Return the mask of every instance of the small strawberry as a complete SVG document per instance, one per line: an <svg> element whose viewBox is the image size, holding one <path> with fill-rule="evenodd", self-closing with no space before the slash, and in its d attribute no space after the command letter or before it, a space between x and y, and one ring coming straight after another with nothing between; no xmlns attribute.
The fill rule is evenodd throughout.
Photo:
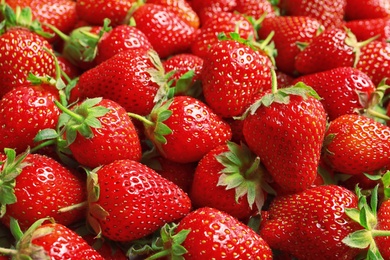
<svg viewBox="0 0 390 260"><path fill-rule="evenodd" d="M59 212L60 209L66 207L85 201L86 195L84 181L78 176L53 159L39 154L29 154L27 151L16 156L15 150L5 149L5 154L0 155L2 163L0 176L1 182L1 222L8 226L10 225L10 218L14 218L18 220L21 228L25 230L37 220L43 217L51 217L58 223L69 225L84 218L85 214L85 210L77 209L71 210L67 212Z"/></svg>
<svg viewBox="0 0 390 260"><path fill-rule="evenodd" d="M318 94L311 88L300 82L294 86L277 90L274 82L273 84L272 91L266 91L261 96L247 111L244 115L244 120L243 133L247 144L251 150L259 156L265 167L278 185L286 192L295 192L304 190L312 185L317 175L317 170L319 163L322 144L326 126L326 115L325 110L322 104L319 100Z"/></svg>
<svg viewBox="0 0 390 260"><path fill-rule="evenodd" d="M376 40L387 41L390 37L390 16L388 16L381 18L363 19L347 21L345 24L345 27L351 30L355 35L358 41L362 41L380 35Z"/></svg>
<svg viewBox="0 0 390 260"><path fill-rule="evenodd" d="M347 114L339 117L331 121L326 133L323 156L326 163L336 171L346 174L360 174L378 170L390 164L390 128L363 115L351 114Z"/></svg>
<svg viewBox="0 0 390 260"><path fill-rule="evenodd" d="M325 185L308 189L299 193L277 197L272 201L268 211L269 216L261 226L260 234L267 243L274 249L289 253L299 259L305 260L306 259L347 259L351 260L359 254L360 250L355 248L350 248L341 241L347 236L361 227L346 215L346 208L357 208L358 204L357 196L351 191L345 188L334 185Z"/></svg>
<svg viewBox="0 0 390 260"><path fill-rule="evenodd" d="M166 58L171 55L181 53L188 50L195 39L196 33L196 29L184 20L176 13L166 6L157 4L147 3L136 8L132 15L132 19L134 19L136 28L143 32L149 40L154 49L158 54L160 58Z"/></svg>
<svg viewBox="0 0 390 260"><path fill-rule="evenodd" d="M152 233L166 224L182 218L189 213L191 206L191 202L187 194L176 185L161 176L150 168L138 162L130 160L119 160L103 166L88 173L88 189L89 193L88 200L89 207L88 222L93 228L97 234L108 238L114 241L130 241L144 237Z"/></svg>
<svg viewBox="0 0 390 260"><path fill-rule="evenodd" d="M266 183L268 177L264 167L260 165L260 158L253 154L245 144L239 145L230 141L227 144L223 144L215 148L208 153L200 160L196 169L190 194L191 200L195 208L208 207L216 208L229 214L241 220L251 216L262 208L267 196L267 191L271 192L270 186Z"/></svg>
<svg viewBox="0 0 390 260"><path fill-rule="evenodd" d="M338 67L324 71L301 76L295 79L293 83L302 82L314 89L322 99L321 99L330 121L331 121L344 114L351 114L359 110L367 107L370 97L376 88L368 75L359 70L352 67Z"/></svg>
<svg viewBox="0 0 390 260"><path fill-rule="evenodd" d="M389 16L390 12L390 5L389 1L385 0L347 0L347 3L345 13L345 20L353 20L364 19L377 18Z"/></svg>
<svg viewBox="0 0 390 260"><path fill-rule="evenodd" d="M277 16L275 17L265 18L261 23L258 32L259 39L266 39L269 34L273 31L275 33L272 39L278 54L275 58L277 69L289 75L296 73L294 63L295 57L300 53L300 49L298 43L310 43L319 33L324 28L317 19L306 16Z"/></svg>
<svg viewBox="0 0 390 260"><path fill-rule="evenodd" d="M164 102L159 102L148 116L142 117L132 113L129 115L139 119L144 123L145 133L148 138L155 146L163 157L173 161L182 163L195 162L201 159L204 155L217 146L224 143L231 138L231 130L228 124L221 119L211 108L199 100L188 96L176 96Z"/></svg>

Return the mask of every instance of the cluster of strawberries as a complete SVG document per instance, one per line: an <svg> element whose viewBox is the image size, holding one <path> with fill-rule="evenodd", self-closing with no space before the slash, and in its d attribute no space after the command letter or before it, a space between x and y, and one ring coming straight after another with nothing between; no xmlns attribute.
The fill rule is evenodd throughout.
<svg viewBox="0 0 390 260"><path fill-rule="evenodd" d="M266 0L76 0L2 0L0 7L0 259L308 259L390 259L390 42L390 0L281 0L277 2Z"/></svg>

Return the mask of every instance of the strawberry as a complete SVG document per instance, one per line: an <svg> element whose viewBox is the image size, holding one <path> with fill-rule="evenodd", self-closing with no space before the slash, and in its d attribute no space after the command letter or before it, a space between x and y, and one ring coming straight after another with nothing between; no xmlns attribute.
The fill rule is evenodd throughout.
<svg viewBox="0 0 390 260"><path fill-rule="evenodd" d="M237 0L212 0L214 1L208 0L191 0L191 5L193 9L198 15L200 19L201 25L203 26L206 21L210 18L215 18L213 17L218 16L222 13L227 12L233 12L235 8L237 5Z"/></svg>
<svg viewBox="0 0 390 260"><path fill-rule="evenodd" d="M336 0L328 1L324 2L319 0L312 1L300 0L282 0L282 8L284 12L284 15L291 16L307 16L312 17L316 19L327 29L329 29L342 26L346 7L347 3L347 0Z"/></svg>
<svg viewBox="0 0 390 260"><path fill-rule="evenodd" d="M353 20L364 19L377 18L389 16L390 12L390 3L386 0L358 0L360 1L352 0L347 0L347 3L345 12L345 16L346 20Z"/></svg>
<svg viewBox="0 0 390 260"><path fill-rule="evenodd" d="M93 228L97 234L108 238L114 241L131 241L151 234L165 224L180 219L190 212L191 202L187 194L176 185L161 176L150 168L138 162L130 160L118 160L94 170L88 173L88 189L89 193L88 200L89 207L88 222Z"/></svg>
<svg viewBox="0 0 390 260"><path fill-rule="evenodd" d="M260 158L253 154L245 144L239 145L229 141L227 144L223 144L215 148L208 153L200 160L196 169L190 194L191 200L195 208L208 207L216 208L242 220L248 218L261 209L267 196L266 190L270 191L269 186L266 182L267 175L264 169L260 164Z"/></svg>
<svg viewBox="0 0 390 260"><path fill-rule="evenodd" d="M16 259L57 259L55 260L66 259L73 260L80 259L103 260L104 258L94 249L79 235L64 225L57 223L46 223L50 219L41 218L34 223L24 233L19 229L17 220L12 219L12 227L13 233L17 240L17 243L14 249L8 250L9 255Z"/></svg>
<svg viewBox="0 0 390 260"><path fill-rule="evenodd" d="M207 54L209 47L218 41L218 35L225 32L226 36L232 32L235 32L239 34L241 38L246 39L250 37L254 38L256 32L252 24L243 14L226 12L221 12L216 16L212 17L206 21L198 32L198 34L195 40L191 46L191 53L200 57L204 58Z"/></svg>
<svg viewBox="0 0 390 260"><path fill-rule="evenodd" d="M375 241L379 251L384 259L389 259L390 257L390 200L387 200L382 203L381 203L377 214L378 224L376 227L377 230L386 230L388 234L386 235L388 236L379 236L375 237Z"/></svg>
<svg viewBox="0 0 390 260"><path fill-rule="evenodd" d="M190 47L195 38L196 29L185 21L175 12L166 6L151 3L147 3L140 6L132 13L132 17L134 20L138 29L144 33L155 50L161 58L166 58L171 55L187 51Z"/></svg>
<svg viewBox="0 0 390 260"><path fill-rule="evenodd" d="M49 24L56 27L60 30L66 33L70 32L75 26L78 20L78 17L76 11L76 2L71 0L11 0L7 0L7 4L16 11L17 5L21 8L29 7L31 9L32 17L42 23L44 31L50 33L54 33L50 29L45 26L45 24ZM54 43L58 38L56 37L48 38L49 43Z"/></svg>
<svg viewBox="0 0 390 260"><path fill-rule="evenodd" d="M363 41L369 38L379 35L379 37L375 40L387 41L390 37L390 16L380 18L364 19L347 21L345 24L345 27L351 30L359 41Z"/></svg>
<svg viewBox="0 0 390 260"><path fill-rule="evenodd" d="M295 63L295 69L302 74L309 74L323 71L339 67L356 67L361 57L362 48L374 39L368 39L363 42L358 42L355 35L350 30L346 29L335 28L330 30L326 30L317 37L296 56Z"/></svg>
<svg viewBox="0 0 390 260"><path fill-rule="evenodd" d="M27 9L20 11L23 15L16 16L15 12L7 5L2 5L1 8L5 17L3 22L7 25L0 32L0 80L1 84L0 93L0 98L10 90L25 83L29 73L44 76L46 75L55 77L55 62L53 56L46 50L52 50L52 48L47 40L38 34L42 32L39 22L31 20L31 14ZM21 22L27 23L26 27L19 26Z"/></svg>
<svg viewBox="0 0 390 260"><path fill-rule="evenodd" d="M139 138L134 125L128 116L124 108L117 103L108 99L97 98L86 100L77 104L70 109L66 108L58 102L55 102L63 112L59 124L59 136L64 135L67 146L76 160L82 165L92 168L107 164L120 159L129 159L139 161L141 158L141 147Z"/></svg>
<svg viewBox="0 0 390 260"><path fill-rule="evenodd" d="M351 114L339 116L339 117L330 122L329 128L327 129L324 146L324 152L323 156L326 163L336 171L346 174L360 174L378 170L390 164L390 128L363 115Z"/></svg>
<svg viewBox="0 0 390 260"><path fill-rule="evenodd" d="M295 58L300 52L300 50L297 43L310 43L319 33L324 28L317 19L306 16L277 16L275 17L265 18L260 25L260 29L258 29L258 35L260 39L265 39L273 30L275 34L272 39L278 54L275 58L277 69L289 75L296 73L294 63Z"/></svg>
<svg viewBox="0 0 390 260"><path fill-rule="evenodd" d="M112 0L81 0L76 2L76 8L77 14L79 18L84 21L91 25L103 25L104 19L108 18L112 23L113 27L114 26L126 23L128 13L136 1L134 0L126 0L122 1Z"/></svg>
<svg viewBox="0 0 390 260"><path fill-rule="evenodd" d="M375 85L379 85L381 81L385 78L390 78L390 43L376 40L369 43L361 49L361 53L360 58L356 65L356 68L361 70L369 76Z"/></svg>
<svg viewBox="0 0 390 260"><path fill-rule="evenodd" d="M161 63L157 69L154 61L158 60L158 56L151 51L147 53L134 49L119 53L115 55L105 62L91 69L84 72L80 77L78 83L78 89L82 98L86 98L101 97L113 100L125 108L126 111L136 113L141 115L145 115L149 114L155 104L154 100L159 89L159 85L153 81L150 72L158 70L163 74L163 69Z"/></svg>
<svg viewBox="0 0 390 260"><path fill-rule="evenodd" d="M209 207L205 207L193 211L183 218L176 227L176 234L183 232L188 233L182 244L186 251L183 255L187 260L198 259L219 259L223 258L230 259L236 258L241 259L272 259L272 253L270 248L265 240L251 229L227 213Z"/></svg>
<svg viewBox="0 0 390 260"><path fill-rule="evenodd" d="M266 0L237 0L236 3L234 10L242 14L253 17L255 19L260 19L265 14L266 17L275 17L277 14L277 12L272 5L270 1Z"/></svg>
<svg viewBox="0 0 390 260"><path fill-rule="evenodd" d="M199 160L212 149L230 139L232 134L229 125L225 122L205 104L199 100L188 96L176 96L163 102L159 102L148 116L144 118L130 112L129 115L139 119L144 123L146 137L152 142L163 157L170 160L181 163L195 162Z"/></svg>
<svg viewBox="0 0 390 260"><path fill-rule="evenodd" d="M15 150L5 149L5 154L1 155L2 164L0 176L1 180L1 222L8 226L10 225L10 218L14 218L18 220L21 228L25 230L36 221L43 217L51 217L58 223L69 225L84 218L85 211L80 209L76 209L65 212L60 212L59 209L75 204L83 202L86 198L84 181L82 179L53 159L39 154L29 154L28 151L20 154L16 156Z"/></svg>
<svg viewBox="0 0 390 260"><path fill-rule="evenodd" d="M299 83L294 86L277 90L275 84L271 91L266 91L247 111L244 117L243 133L247 144L252 151L260 157L263 164L278 185L286 192L296 192L304 190L312 185L317 175L317 169L319 164L321 149L325 131L326 123L326 115L325 110L322 104L319 100L318 94L311 88L302 83Z"/></svg>
<svg viewBox="0 0 390 260"><path fill-rule="evenodd" d="M360 252L359 249L347 247L342 241L347 235L361 228L358 224L351 220L346 214L346 208L357 208L358 202L357 196L351 191L345 188L334 185L325 185L308 189L299 193L277 197L272 201L268 211L268 219L261 225L260 234L267 243L274 249L289 253L299 259L348 259L352 260Z"/></svg>
<svg viewBox="0 0 390 260"><path fill-rule="evenodd" d="M244 111L254 100L255 94L271 88L271 74L270 70L273 66L272 61L266 53L260 49L256 49L256 46L250 46L251 42L247 43L236 38L239 34L232 34L231 37L220 41L211 46L204 58L204 62L201 77L204 97L207 104L220 116L226 118L241 115Z"/></svg>
<svg viewBox="0 0 390 260"><path fill-rule="evenodd" d="M376 87L368 76L368 75L359 70L352 67L336 67L336 68L299 77L294 80L294 83L302 82L314 89L322 99L321 100L327 113L329 120L331 121L344 114L351 114L357 111L368 107L368 102L373 92L375 91Z"/></svg>

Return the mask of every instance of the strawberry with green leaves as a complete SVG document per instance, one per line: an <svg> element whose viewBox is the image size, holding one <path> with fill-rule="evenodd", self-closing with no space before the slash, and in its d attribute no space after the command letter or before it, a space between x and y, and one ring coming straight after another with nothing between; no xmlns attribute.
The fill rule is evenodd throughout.
<svg viewBox="0 0 390 260"><path fill-rule="evenodd" d="M188 96L175 96L163 102L158 102L149 115L142 117L133 113L129 113L129 115L140 120L143 124L145 128L145 135L154 145L163 157L176 162L185 163L198 161L211 150L219 145L224 143L230 139L232 134L229 125L220 118L211 108L201 101L195 98Z"/></svg>
<svg viewBox="0 0 390 260"><path fill-rule="evenodd" d="M248 109L244 115L243 133L247 144L252 151L260 157L262 162L276 183L286 192L296 192L304 190L310 187L313 183L317 175L317 169L319 164L322 144L324 137L326 125L326 113L317 93L311 88L302 83L286 88L277 89L275 84L276 80L276 76L273 71L274 77L272 91L265 91L255 103Z"/></svg>
<svg viewBox="0 0 390 260"><path fill-rule="evenodd" d="M277 197L272 201L268 211L268 216L261 225L259 235L269 244L271 248L285 252L290 254L301 260L318 259L347 259L352 260L360 253L360 249L352 248L344 244L342 240L348 235L360 229L360 225L351 220L346 213L347 209L358 208L358 197L351 191L340 186L332 185L325 185L311 188L299 193Z"/></svg>
<svg viewBox="0 0 390 260"><path fill-rule="evenodd" d="M59 209L83 202L86 198L85 184L81 177L77 175L69 169L53 159L39 154L29 154L28 151L17 155L14 150L9 149L5 149L5 154L1 154L1 160L2 162L0 175L1 183L0 193L1 211L1 222L8 226L10 225L10 219L14 218L18 220L21 228L25 230L36 221L43 217L51 217L58 223L68 225L81 220L85 217L85 210L79 209L71 210L67 212L60 212Z"/></svg>
<svg viewBox="0 0 390 260"><path fill-rule="evenodd" d="M322 156L327 164L336 171L346 174L360 174L378 170L390 164L390 127L389 127L363 115L353 114L339 116L339 117L330 122L324 142L324 152Z"/></svg>
<svg viewBox="0 0 390 260"><path fill-rule="evenodd" d="M231 142L226 143L215 148L205 155L199 162L196 168L191 190L190 195L191 200L195 208L208 207L216 208L229 214L241 220L248 218L262 209L268 193L273 191L267 183L268 174L260 163L261 159L252 153L246 145L242 144L241 145Z"/></svg>
<svg viewBox="0 0 390 260"><path fill-rule="evenodd" d="M89 223L98 236L106 237L114 241L118 241L127 242L142 238L151 234L166 224L180 219L189 213L191 208L191 202L187 194L175 184L162 177L156 172L150 168L138 162L130 160L118 160L88 172L88 214L87 219Z"/></svg>

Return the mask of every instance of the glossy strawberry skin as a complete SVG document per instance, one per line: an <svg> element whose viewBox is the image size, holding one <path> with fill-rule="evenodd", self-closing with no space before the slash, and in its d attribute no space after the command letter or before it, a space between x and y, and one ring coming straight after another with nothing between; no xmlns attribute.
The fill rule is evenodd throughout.
<svg viewBox="0 0 390 260"><path fill-rule="evenodd" d="M140 7L132 14L136 24L136 27L146 35L154 49L161 58L166 58L171 55L187 51L195 39L196 33L196 29L188 24L175 13L164 6L155 4L150 4L146 3Z"/></svg>
<svg viewBox="0 0 390 260"><path fill-rule="evenodd" d="M5 225L9 225L10 217L17 219L22 230L26 229L39 219L45 217L51 217L58 223L65 225L69 225L81 220L85 217L85 210L81 208L62 213L58 212L59 209L79 203L84 202L86 198L85 184L81 177L76 175L72 172L53 159L39 154L29 154L24 160L28 165L22 169L22 172L16 177L15 194L18 202L6 205L6 213L1 220Z"/></svg>
<svg viewBox="0 0 390 260"><path fill-rule="evenodd" d="M102 126L101 128L92 128L93 137L89 138L85 138L79 134L75 141L68 146L74 157L80 164L93 168L121 159L129 159L139 161L142 153L140 141L134 125L124 108L114 101L107 99L102 99L96 106L102 106L109 109L109 112L103 116L98 118Z"/></svg>
<svg viewBox="0 0 390 260"><path fill-rule="evenodd" d="M237 1L235 0L191 0L191 5L194 10L198 13L200 19L201 25L204 25L207 21L207 20L211 18L212 19L224 12L233 13L234 10L237 5Z"/></svg>
<svg viewBox="0 0 390 260"><path fill-rule="evenodd" d="M5 147L14 149L18 152L24 152L29 145L30 149L38 144L33 141L39 131L48 128L55 128L60 112L54 101L59 99L58 91L54 86L42 84L34 86L26 82L23 86L16 87L4 95L0 101L0 131L1 135L0 150L3 151Z"/></svg>
<svg viewBox="0 0 390 260"><path fill-rule="evenodd" d="M378 223L376 227L377 230L390 230L390 200L385 200L387 201L382 202L377 213ZM379 237L375 237L375 241L378 248L384 260L390 258L390 237L388 236L381 236L383 237L377 236Z"/></svg>
<svg viewBox="0 0 390 260"><path fill-rule="evenodd" d="M39 227L36 231L37 233L41 230L47 228L51 229L51 232L49 234L42 236L36 238L32 240L32 244L43 247L43 248L49 257L54 260L67 259L72 260L80 259L103 260L105 259L94 249L80 236L76 233L67 227L63 225L56 223L47 223Z"/></svg>
<svg viewBox="0 0 390 260"><path fill-rule="evenodd" d="M154 105L153 100L159 88L157 84L151 81L150 75L146 70L154 67L147 54L136 50L129 50L117 54L105 62L83 73L80 77L78 84L78 88L82 98L102 97L113 100L123 106L127 112L131 112L143 115L149 114Z"/></svg>
<svg viewBox="0 0 390 260"><path fill-rule="evenodd" d="M271 61L266 54L260 51L254 51L251 47L233 40L222 40L211 46L207 54L204 58L204 63L201 76L204 96L207 104L220 116L226 118L241 115L245 110L254 100L257 93L271 89L271 74L270 70L273 66Z"/></svg>
<svg viewBox="0 0 390 260"><path fill-rule="evenodd" d="M379 35L379 37L375 40L385 41L390 38L390 17L382 17L384 18L361 19L348 21L345 23L345 27L349 28L355 35L359 41L363 41L372 37Z"/></svg>
<svg viewBox="0 0 390 260"><path fill-rule="evenodd" d="M173 132L165 136L166 140L165 144L157 145L162 156L173 161L182 163L195 162L199 160L208 152L214 148L230 139L232 134L229 125L225 122L205 104L199 100L188 96L175 96L168 109L172 111L172 115L164 122ZM146 134L152 142L156 142L153 136L153 128L146 129Z"/></svg>
<svg viewBox="0 0 390 260"><path fill-rule="evenodd" d="M191 202L187 194L176 185L162 177L152 169L140 163L130 160L118 160L110 164L104 166L97 171L98 181L100 188L100 198L95 202L89 201L90 208L94 207L97 203L109 214L103 219L98 221L102 229L102 235L115 241L130 241L141 238L152 233L165 224L180 219L190 212Z"/></svg>
<svg viewBox="0 0 390 260"><path fill-rule="evenodd" d="M327 164L336 171L347 174L360 174L377 170L390 164L390 128L367 117L355 114L350 114L341 116L336 119L331 121L326 133L326 139L333 135L335 137L326 142L326 150L323 156Z"/></svg>
<svg viewBox="0 0 390 260"><path fill-rule="evenodd" d="M385 0L361 0L357 1L353 0L347 0L347 4L345 12L345 19L348 20L367 19L374 18L387 17L390 13L390 3Z"/></svg>
<svg viewBox="0 0 390 260"><path fill-rule="evenodd" d="M266 13L266 17L273 17L277 15L275 10L272 5L268 0L237 0L236 3L234 10L242 14L243 14L254 17L256 19L260 19L261 16Z"/></svg>
<svg viewBox="0 0 390 260"><path fill-rule="evenodd" d="M187 260L204 259L219 259L223 258L230 259L236 258L243 259L272 259L272 253L270 248L266 242L260 236L247 226L230 215L224 212L208 207L204 207L191 212L179 222L176 232L183 230L191 230L182 245L189 251L183 255Z"/></svg>
<svg viewBox="0 0 390 260"><path fill-rule="evenodd" d="M30 72L35 75L55 77L55 65L54 58L43 48L52 49L47 40L40 36L26 29L20 28L13 28L15 29L10 29L0 36L0 80L1 84L0 93L0 97L13 88L21 85L27 81L27 77Z"/></svg>
<svg viewBox="0 0 390 260"><path fill-rule="evenodd" d="M306 16L278 16L264 19L258 32L259 38L264 40L272 31L276 32L272 39L273 39L278 54L275 58L277 69L289 75L293 75L295 72L295 68L294 63L295 57L300 51L296 42L301 42L310 43L318 34L318 30L324 27L317 19Z"/></svg>
<svg viewBox="0 0 390 260"><path fill-rule="evenodd" d="M358 109L365 108L367 104L361 103L359 94L367 98L370 97L371 93L375 91L376 87L373 83L368 75L357 69L350 67L338 67L329 70L302 76L295 79L294 82L303 82L314 89L319 95L326 111L329 119L331 121L342 115L354 113Z"/></svg>
<svg viewBox="0 0 390 260"><path fill-rule="evenodd" d="M249 114L244 120L243 133L246 141L250 149L260 157L262 162L273 178L275 182L283 188L285 192L295 192L304 190L311 186L315 179L320 158L320 154L326 126L326 117L325 110L320 101L312 97L308 97L305 101L301 96L291 95L289 104L274 103L267 107L259 107L253 115Z"/></svg>
<svg viewBox="0 0 390 260"><path fill-rule="evenodd" d="M342 259L353 259L360 252L359 249L351 248L342 243L342 239L349 234L363 227L350 219L345 213L345 208L357 208L357 196L351 191L345 188L334 185L325 185L309 189L300 193L278 197L272 202L268 211L269 216L262 225L260 230L260 234L269 244L272 248L281 250L289 253L302 260L309 259L329 259L333 258Z"/></svg>

